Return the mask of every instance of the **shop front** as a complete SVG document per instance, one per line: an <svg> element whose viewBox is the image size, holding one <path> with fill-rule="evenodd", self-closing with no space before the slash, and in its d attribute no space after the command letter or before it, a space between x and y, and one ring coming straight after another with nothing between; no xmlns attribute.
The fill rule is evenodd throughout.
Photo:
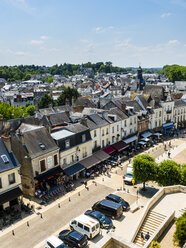
<svg viewBox="0 0 186 248"><path fill-rule="evenodd" d="M162 133L166 135L166 134L170 134L174 132L174 127L175 129L174 123L170 122L172 123L169 123L163 124L163 128Z"/></svg>

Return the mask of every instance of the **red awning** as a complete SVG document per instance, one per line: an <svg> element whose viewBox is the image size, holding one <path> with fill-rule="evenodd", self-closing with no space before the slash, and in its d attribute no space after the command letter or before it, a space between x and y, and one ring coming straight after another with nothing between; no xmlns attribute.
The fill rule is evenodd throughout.
<svg viewBox="0 0 186 248"><path fill-rule="evenodd" d="M103 149L103 151L107 153L107 154L111 154L117 150L115 149L111 146L108 147Z"/></svg>
<svg viewBox="0 0 186 248"><path fill-rule="evenodd" d="M113 148L119 152L120 152L129 147L129 145L122 141L120 141L112 145Z"/></svg>

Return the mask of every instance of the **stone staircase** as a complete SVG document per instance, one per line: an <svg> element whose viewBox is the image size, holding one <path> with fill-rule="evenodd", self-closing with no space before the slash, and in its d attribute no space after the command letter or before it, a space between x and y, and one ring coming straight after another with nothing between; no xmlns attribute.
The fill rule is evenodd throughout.
<svg viewBox="0 0 186 248"><path fill-rule="evenodd" d="M180 210L179 211L181 215L186 212L186 208L184 208Z"/></svg>
<svg viewBox="0 0 186 248"><path fill-rule="evenodd" d="M134 241L135 244L141 247L144 245L146 241L144 240L142 243L141 238L141 232L143 232L144 238L148 231L151 237L154 233L159 227L167 216L164 215L159 213L152 210L151 209L148 213L141 226Z"/></svg>

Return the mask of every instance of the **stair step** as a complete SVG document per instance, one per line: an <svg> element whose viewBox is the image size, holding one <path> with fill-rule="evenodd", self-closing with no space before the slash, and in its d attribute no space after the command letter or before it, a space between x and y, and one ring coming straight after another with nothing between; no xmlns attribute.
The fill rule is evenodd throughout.
<svg viewBox="0 0 186 248"><path fill-rule="evenodd" d="M144 224L149 223L151 223L158 226L164 221L159 222L161 221L156 221L152 219L148 219L144 221Z"/></svg>
<svg viewBox="0 0 186 248"><path fill-rule="evenodd" d="M166 218L167 216L160 213L158 213L154 211L150 211L150 213L157 216L161 218Z"/></svg>

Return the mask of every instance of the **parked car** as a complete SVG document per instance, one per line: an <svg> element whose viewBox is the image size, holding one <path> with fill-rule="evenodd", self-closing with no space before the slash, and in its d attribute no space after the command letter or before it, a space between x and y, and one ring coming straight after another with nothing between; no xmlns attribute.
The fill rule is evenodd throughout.
<svg viewBox="0 0 186 248"><path fill-rule="evenodd" d="M85 213L85 215L87 215L99 221L101 229L102 228L108 229L111 228L113 225L112 220L104 215L104 214L98 211L87 210Z"/></svg>
<svg viewBox="0 0 186 248"><path fill-rule="evenodd" d="M124 199L117 195L113 194L108 194L110 195L106 196L106 200L108 200L118 203L122 205L124 211L128 210L129 208L129 203L124 200Z"/></svg>
<svg viewBox="0 0 186 248"><path fill-rule="evenodd" d="M62 240L64 243L68 245L68 247L72 247L73 248L78 247L82 247L82 248L87 246L88 241L87 240L87 236L84 235L79 232L72 230L74 231L68 230L64 230L59 233L58 238Z"/></svg>
<svg viewBox="0 0 186 248"><path fill-rule="evenodd" d="M100 233L100 225L98 221L86 215L83 214L71 220L70 225L71 230L75 230L85 235L90 239L94 238L94 237Z"/></svg>
<svg viewBox="0 0 186 248"><path fill-rule="evenodd" d="M45 242L45 248L52 248L50 247L55 248L67 248L67 247L62 240L58 238L55 236L50 236Z"/></svg>
<svg viewBox="0 0 186 248"><path fill-rule="evenodd" d="M101 200L103 201L99 201L95 203L92 207L93 210L95 211L99 211L106 215L107 216L113 218L120 218L123 213L123 210L122 205L109 200Z"/></svg>
<svg viewBox="0 0 186 248"><path fill-rule="evenodd" d="M133 175L130 173L126 173L124 177L122 178L124 178L124 182L125 184L129 184L132 185Z"/></svg>

